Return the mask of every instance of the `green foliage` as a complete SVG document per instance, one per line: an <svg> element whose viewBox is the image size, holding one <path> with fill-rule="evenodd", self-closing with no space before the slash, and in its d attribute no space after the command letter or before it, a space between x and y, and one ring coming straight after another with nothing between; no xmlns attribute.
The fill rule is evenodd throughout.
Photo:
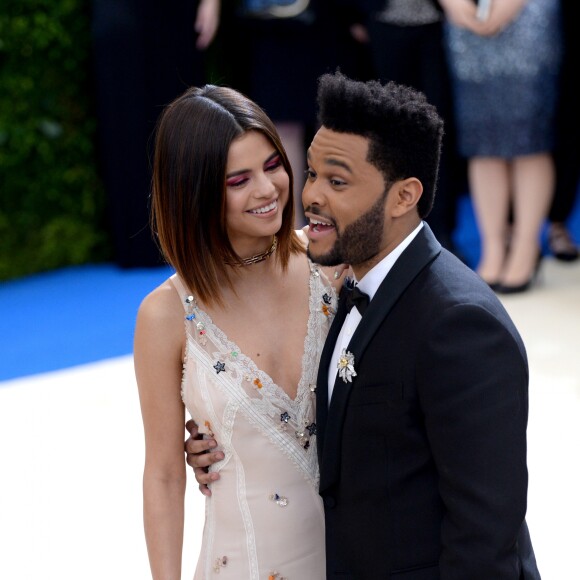
<svg viewBox="0 0 580 580"><path fill-rule="evenodd" d="M94 149L95 122L90 81L90 32L87 0L3 0L0 12L0 280L68 265L108 258L109 242L103 226L105 202L103 188L97 176Z"/></svg>

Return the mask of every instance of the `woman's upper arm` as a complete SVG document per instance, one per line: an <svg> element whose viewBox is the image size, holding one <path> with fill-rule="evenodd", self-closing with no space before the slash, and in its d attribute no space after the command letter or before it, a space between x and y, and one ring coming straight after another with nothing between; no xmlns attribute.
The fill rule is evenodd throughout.
<svg viewBox="0 0 580 580"><path fill-rule="evenodd" d="M137 318L134 343L134 362L145 434L146 454L146 469L162 477L182 476L184 471L183 441L184 437L184 407L181 398L182 359L185 336L185 329L183 321L183 310L177 294L171 285L167 282L145 298L140 306Z"/></svg>

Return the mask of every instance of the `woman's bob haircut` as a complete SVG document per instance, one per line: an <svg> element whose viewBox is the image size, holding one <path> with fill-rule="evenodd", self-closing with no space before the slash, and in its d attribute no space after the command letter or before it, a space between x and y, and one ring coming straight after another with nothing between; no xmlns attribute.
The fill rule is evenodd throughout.
<svg viewBox="0 0 580 580"><path fill-rule="evenodd" d="M225 219L226 211L226 168L229 149L233 140L249 131L259 131L269 140L279 153L284 167L289 177L289 197L283 212L275 259L286 269L291 254L305 251L294 229L293 177L289 161L274 124L260 107L241 93L230 88L211 85L190 88L166 107L160 117L156 128L151 213L152 230L166 259L179 275L192 293L205 304L222 304L220 285L224 280L233 289L232 270L225 263L240 263L241 259L234 251L228 237Z"/></svg>

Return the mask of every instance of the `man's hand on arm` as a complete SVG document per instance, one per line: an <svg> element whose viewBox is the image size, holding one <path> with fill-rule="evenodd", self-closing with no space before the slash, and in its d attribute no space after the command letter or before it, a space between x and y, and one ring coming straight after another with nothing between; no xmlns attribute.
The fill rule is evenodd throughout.
<svg viewBox="0 0 580 580"><path fill-rule="evenodd" d="M208 467L217 462L225 458L222 451L211 451L217 447L216 439L205 439L199 434L197 424L192 420L188 420L185 426L186 430L191 434L185 442L185 451L187 464L192 467L201 492L205 496L211 496L211 492L208 486L220 478L219 473L215 472L208 472Z"/></svg>

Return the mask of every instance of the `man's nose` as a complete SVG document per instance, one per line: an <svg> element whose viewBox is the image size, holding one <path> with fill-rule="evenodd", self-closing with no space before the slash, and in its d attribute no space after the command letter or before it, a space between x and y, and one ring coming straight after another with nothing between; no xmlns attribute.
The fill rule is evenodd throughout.
<svg viewBox="0 0 580 580"><path fill-rule="evenodd" d="M303 189L302 196L302 204L304 208L306 208L312 205L323 205L323 195L319 184L315 181L306 181Z"/></svg>

